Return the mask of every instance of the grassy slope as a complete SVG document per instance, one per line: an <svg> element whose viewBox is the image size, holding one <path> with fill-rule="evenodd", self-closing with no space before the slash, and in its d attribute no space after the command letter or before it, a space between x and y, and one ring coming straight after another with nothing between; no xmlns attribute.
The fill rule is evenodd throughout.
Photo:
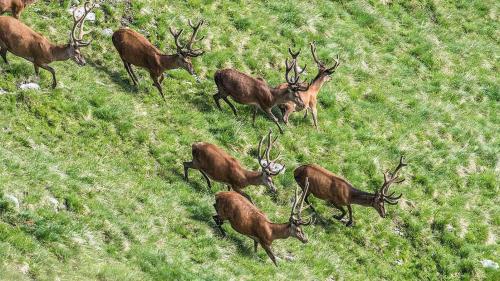
<svg viewBox="0 0 500 281"><path fill-rule="evenodd" d="M204 80L199 85L183 71L173 71L163 83L168 102L163 104L144 71L137 71L142 81L138 90L132 87L109 38L101 35L99 30L118 27L125 7L122 1L106 7L107 13L98 10L97 32L92 47L84 50L90 65L79 69L73 62L53 63L61 85L50 91L50 76L42 70L42 92L22 92L15 86L25 80L36 80L31 64L9 55L10 67L0 61L0 87L9 93L0 95L0 193L17 196L22 204L18 211L8 199L0 200L0 279L74 280L225 279L312 279L440 279L500 279L499 271L483 269L479 261L487 258L499 262L499 156L498 1L409 1L405 4L382 4L389 1L239 1L139 1L132 4L133 28L145 33L161 48L173 52L168 25L185 26L187 17L204 17L210 25L204 30L206 55L194 61ZM403 172L409 179L395 190L405 192L400 205L388 207L388 218L380 219L374 210L354 206L355 227L347 228L330 218L334 210L317 200L312 200L331 222L306 228L311 243L304 245L293 239L275 241L274 246L281 267L274 268L263 251L253 254L251 241L229 229L229 239L220 240L211 219L213 198L199 172L191 172L191 184L181 179L182 161L190 158L190 143L200 139L221 145L249 167L258 168L254 158L257 139L273 124L260 115L255 127L250 126L250 109L239 105L240 117L233 118L226 104L223 112L217 111L210 97L216 90L211 77L217 68L232 67L266 78L273 85L281 82L287 46L303 46L315 39L322 59L340 53L344 63L321 93L319 109L320 132L297 113L279 142L288 170L276 179L281 193L274 203L261 186L248 192L273 221L286 221L289 211L289 200L295 187L292 172L300 163L315 162L349 179L355 186L370 191L382 183L381 171L393 165L401 153L406 154L411 165ZM24 21L56 42L65 42L70 23L69 14L57 5L40 1L21 15ZM310 53L303 51L302 60L312 68ZM54 210L50 197L59 201L59 211ZM216 190L226 189L217 183Z"/></svg>

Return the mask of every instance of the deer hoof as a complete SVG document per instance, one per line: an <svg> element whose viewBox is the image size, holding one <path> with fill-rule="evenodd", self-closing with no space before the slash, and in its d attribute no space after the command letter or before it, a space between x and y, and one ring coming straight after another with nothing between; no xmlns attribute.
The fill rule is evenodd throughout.
<svg viewBox="0 0 500 281"><path fill-rule="evenodd" d="M346 227L352 227L353 225L353 221L349 221L346 223Z"/></svg>

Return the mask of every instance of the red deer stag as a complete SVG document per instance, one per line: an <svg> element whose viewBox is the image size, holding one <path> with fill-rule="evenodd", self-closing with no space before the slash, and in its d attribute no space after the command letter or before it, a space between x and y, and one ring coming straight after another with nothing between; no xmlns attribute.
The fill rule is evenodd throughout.
<svg viewBox="0 0 500 281"><path fill-rule="evenodd" d="M343 206L347 206L349 214L349 219L346 225L350 227L353 223L351 204L355 204L375 208L383 219L386 215L384 203L392 205L397 204L398 200L403 195L394 196L394 192L388 195L387 192L392 183L401 183L405 179L400 179L397 174L401 168L407 165L404 161L402 156L398 165L394 171L384 173L384 182L381 188L374 193L368 193L357 189L344 179L317 165L313 164L300 166L294 172L294 176L297 183L304 189L306 180L308 177L310 184L309 192L305 195L305 202L309 204L314 213L318 214L308 200L310 194L331 204L337 209L341 211L340 215L333 217L340 220L345 216L346 212Z"/></svg>
<svg viewBox="0 0 500 281"><path fill-rule="evenodd" d="M39 73L39 67L51 72L53 79L52 88L56 87L57 83L54 69L48 65L54 61L64 61L71 58L80 66L85 65L85 60L80 52L80 48L87 46L91 43L83 41L83 36L89 33L83 31L84 22L89 12L94 8L94 5L87 1L84 5L84 11L82 16L77 18L76 13L78 9L74 9L73 16L74 22L72 30L70 34L70 43L63 45L55 45L50 42L44 37L13 17L0 16L0 54L5 62L8 63L7 58L7 51L15 55L23 58L33 63L37 76ZM79 33L77 37L76 33L79 27Z"/></svg>
<svg viewBox="0 0 500 281"><path fill-rule="evenodd" d="M249 185L266 185L274 194L276 191L272 178L282 172L285 167L276 163L279 156L274 160L270 160L270 154L272 147L276 140L271 141L271 130L267 137L267 147L262 155L261 148L265 138L264 137L260 140L258 148L258 161L261 167L261 171L253 171L243 168L239 161L234 158L224 151L215 145L204 142L197 142L192 145L192 152L193 160L189 162L184 162L184 175L186 182L188 179L188 169L195 169L199 170L206 180L209 187L211 190L211 184L210 179L227 184L229 188L243 195L251 201L250 197L242 190Z"/></svg>
<svg viewBox="0 0 500 281"><path fill-rule="evenodd" d="M142 35L128 28L121 28L113 33L112 40L134 85L138 86L138 80L131 66L134 65L148 70L155 87L159 90L161 97L165 100L161 85L164 78L163 74L166 70L182 68L189 72L191 75L195 76L194 69L190 58L201 56L204 52L201 50L194 50L192 46L196 42L201 41L204 37L196 39L197 34L204 21L202 20L194 26L190 19L189 24L193 31L189 41L183 45L179 42L179 38L184 30L176 31L170 27L170 31L174 39L177 51L177 54L168 55L164 54Z"/></svg>
<svg viewBox="0 0 500 281"><path fill-rule="evenodd" d="M254 251L256 252L259 243L276 266L277 266L276 259L272 251L271 245L274 240L279 239L285 239L293 236L305 244L309 241L300 227L311 224L313 220L304 221L301 217L302 208L305 194L307 194L308 185L307 181L299 200L298 187L296 188L290 217L288 223L273 223L268 219L266 215L241 195L235 192L220 192L216 194L216 202L214 206L217 214L213 216L215 223L222 234L225 238L226 234L222 227L225 220L229 221L233 229L240 233L249 237L254 241Z"/></svg>
<svg viewBox="0 0 500 281"><path fill-rule="evenodd" d="M6 12L11 12L13 16L17 19L19 19L21 13L27 5L31 4L38 0L0 0L0 15Z"/></svg>
<svg viewBox="0 0 500 281"><path fill-rule="evenodd" d="M232 99L241 104L254 105L253 120L254 124L256 113L259 108L266 113L269 118L277 125L281 134L283 131L278 120L272 112L272 108L278 104L292 102L302 106L303 104L299 94L300 91L307 91L308 85L299 81L300 75L305 71L305 66L301 72L298 71L298 67L295 66L297 62L295 57L290 64L285 60L286 72L285 77L287 82L287 86L270 87L263 79L253 77L234 69L225 69L216 71L214 78L218 91L213 97L218 108L222 111L219 99L222 99L230 106L236 117L237 111L233 104L229 101L228 96L232 96ZM292 69L294 70L294 77L291 79L289 74Z"/></svg>
<svg viewBox="0 0 500 281"><path fill-rule="evenodd" d="M308 90L300 93L301 98L305 106L300 106L292 102L289 102L282 104L279 106L282 112L283 117L283 121L288 125L288 120L291 113L305 109L304 119L306 118L309 110L311 111L314 125L318 129L317 118L317 96L323 85L323 84L331 79L331 76L336 70L340 64L339 58L338 54L336 59L334 59L335 63L332 67L329 68L325 66L325 64L318 60L316 53L316 47L314 43L310 43L311 51L313 58L317 65L318 69L318 73L312 81Z"/></svg>

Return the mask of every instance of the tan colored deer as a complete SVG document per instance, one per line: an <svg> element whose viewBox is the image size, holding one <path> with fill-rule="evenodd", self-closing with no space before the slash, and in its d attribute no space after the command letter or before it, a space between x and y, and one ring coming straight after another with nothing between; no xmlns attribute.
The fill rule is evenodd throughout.
<svg viewBox="0 0 500 281"><path fill-rule="evenodd" d="M397 204L398 200L403 195L394 196L394 192L388 195L387 192L392 183L401 183L405 179L400 179L397 175L401 168L407 165L403 160L402 156L398 165L394 171L384 173L384 182L381 188L375 193L370 193L359 190L355 188L348 182L344 179L317 165L313 164L300 166L294 172L294 176L297 183L305 190L306 182L306 178L310 183L309 191L305 196L305 202L310 205L311 209L319 216L308 200L310 194L331 204L337 209L341 211L340 215L333 217L340 221L345 216L346 212L343 206L347 206L349 214L349 219L346 225L350 227L353 223L351 204L356 204L369 207L376 209L381 217L385 218L386 213L384 203L392 205Z"/></svg>
<svg viewBox="0 0 500 281"><path fill-rule="evenodd" d="M267 136L267 147L261 155L261 148L265 139L264 137L260 140L258 148L258 161L262 171L254 171L243 168L239 161L234 158L216 145L204 142L197 142L192 145L192 152L193 160L189 162L184 162L184 175L186 182L188 179L188 169L198 169L206 180L209 187L211 190L211 184L210 179L227 184L229 188L243 195L251 201L250 197L242 190L246 187L253 185L255 186L264 185L268 187L273 194L277 191L272 178L282 172L285 167L276 163L279 156L274 160L270 160L270 154L272 147L275 143L277 139L271 140L271 130ZM275 168L280 165L282 168Z"/></svg>
<svg viewBox="0 0 500 281"><path fill-rule="evenodd" d="M222 227L225 220L229 221L233 229L241 234L245 235L254 240L254 250L256 253L259 243L276 266L277 266L276 259L271 247L273 241L277 239L285 239L290 237L294 237L305 244L309 241L300 226L311 225L312 220L304 221L301 216L304 198L307 193L308 185L306 178L306 184L299 200L298 187L296 188L290 217L288 223L274 223L269 220L266 215L245 198L238 193L234 192L221 192L216 194L216 202L214 206L217 214L213 216L215 223L222 234L225 238L226 234Z"/></svg>
<svg viewBox="0 0 500 281"><path fill-rule="evenodd" d="M305 66L301 72L298 72L296 65L296 58L294 58L290 64L285 60L286 72L285 77L287 82L286 86L280 85L276 87L271 87L262 79L253 77L234 69L225 69L216 71L214 78L218 91L213 97L218 108L222 111L219 100L222 99L230 106L236 117L237 111L233 104L228 100L228 95L235 101L241 104L250 105L254 106L253 119L254 124L256 113L259 108L266 113L269 118L277 125L281 134L283 131L278 120L272 112L272 108L278 104L289 102L304 105L298 92L308 90L308 84L299 81L301 75L305 70ZM294 69L294 76L292 79L289 74Z"/></svg>
<svg viewBox="0 0 500 281"><path fill-rule="evenodd" d="M189 19L189 26L194 30L189 41L183 45L179 42L179 38L184 30L177 31L170 27L170 31L173 37L177 49L177 53L172 55L164 54L142 35L135 31L129 28L121 28L113 33L112 40L134 85L137 86L138 80L132 68L133 65L143 68L149 71L154 86L159 90L161 97L165 100L161 85L164 78L163 73L167 70L180 68L184 69L195 76L194 69L190 58L201 56L204 52L200 50L193 50L193 44L203 39L203 37L196 39L197 33L204 22L202 19L196 26Z"/></svg>
<svg viewBox="0 0 500 281"><path fill-rule="evenodd" d="M83 36L89 33L83 31L84 23L89 12L96 6L87 1L84 5L84 10L83 15L78 19L76 15L77 9L74 10L73 15L74 22L72 30L70 34L70 43L63 45L57 45L53 44L44 37L13 17L4 16L0 16L0 55L8 65L7 52L23 58L33 63L37 76L39 73L39 67L51 72L53 79L52 88L56 87L57 83L54 69L48 65L54 61L64 61L72 58L77 64L81 66L85 65L85 60L80 52L80 48L87 46L91 43L83 41ZM78 37L76 34L78 28L79 30Z"/></svg>
<svg viewBox="0 0 500 281"><path fill-rule="evenodd" d="M314 43L310 43L311 52L314 60L316 63L318 68L318 72L316 76L312 81L308 90L299 93L304 104L303 106L297 105L296 103L290 102L278 105L281 110L283 117L283 121L288 125L288 120L291 113L305 109L304 119L306 118L309 110L311 111L314 125L318 129L317 114L317 96L325 82L329 81L331 78L331 76L336 70L340 64L339 58L338 54L336 59L334 59L335 63L332 67L329 68L317 58L316 51L316 47Z"/></svg>
<svg viewBox="0 0 500 281"><path fill-rule="evenodd" d="M31 4L38 0L0 0L0 15L1 15L6 12L11 12L13 16L17 19L19 19L21 13L27 5Z"/></svg>

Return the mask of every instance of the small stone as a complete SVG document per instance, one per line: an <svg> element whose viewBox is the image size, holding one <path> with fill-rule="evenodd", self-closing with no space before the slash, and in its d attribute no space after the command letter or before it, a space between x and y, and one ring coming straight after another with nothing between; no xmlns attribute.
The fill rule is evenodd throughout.
<svg viewBox="0 0 500 281"><path fill-rule="evenodd" d="M28 274L29 270L29 265L27 263L23 263L23 264L19 266L19 268L20 272L24 274Z"/></svg>
<svg viewBox="0 0 500 281"><path fill-rule="evenodd" d="M59 203L57 199L53 197L49 196L47 199L47 200L53 207L55 211L58 211L59 207Z"/></svg>
<svg viewBox="0 0 500 281"><path fill-rule="evenodd" d="M496 271L499 267L498 263L495 262L491 260L487 259L483 260L482 259L481 263L484 268L495 269Z"/></svg>
<svg viewBox="0 0 500 281"><path fill-rule="evenodd" d="M107 28L102 30L102 34L107 37L111 37L113 34L113 30L111 28Z"/></svg>
<svg viewBox="0 0 500 281"><path fill-rule="evenodd" d="M36 83L25 83L23 84L22 84L18 87L22 90L40 90L40 86Z"/></svg>
<svg viewBox="0 0 500 281"><path fill-rule="evenodd" d="M83 16L84 12L84 8L82 7L77 7L79 8L72 8L68 9L68 12L72 15L75 10L76 9L76 18L79 19ZM94 21L96 20L96 16L95 13L91 12L89 12L86 17L86 20L90 21Z"/></svg>
<svg viewBox="0 0 500 281"><path fill-rule="evenodd" d="M14 205L17 211L18 210L20 209L20 203L18 199L14 196L9 194L5 195L4 194L4 198L12 202Z"/></svg>
<svg viewBox="0 0 500 281"><path fill-rule="evenodd" d="M8 92L2 89L0 89L0 95L8 94L6 93Z"/></svg>
<svg viewBox="0 0 500 281"><path fill-rule="evenodd" d="M403 265L403 261L400 259L399 259L395 261L395 264L400 266Z"/></svg>

